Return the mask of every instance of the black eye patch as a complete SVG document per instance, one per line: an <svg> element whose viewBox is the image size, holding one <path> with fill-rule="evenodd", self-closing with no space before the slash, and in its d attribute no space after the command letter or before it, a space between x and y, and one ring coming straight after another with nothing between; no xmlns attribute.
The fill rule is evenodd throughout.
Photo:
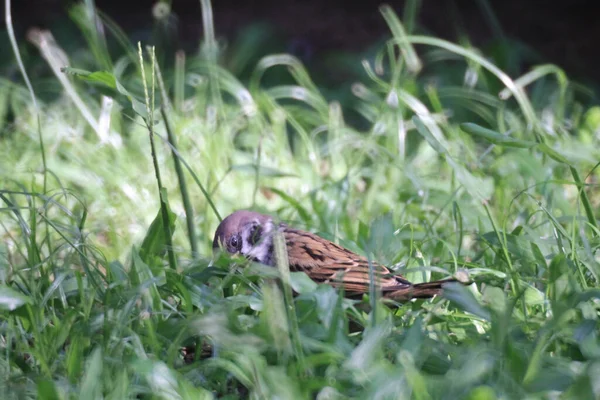
<svg viewBox="0 0 600 400"><path fill-rule="evenodd" d="M262 235L263 229L262 231L262 226L257 224L253 226L251 232L250 231L249 241L252 246L256 245L262 239Z"/></svg>
<svg viewBox="0 0 600 400"><path fill-rule="evenodd" d="M233 253L239 252L241 249L242 245L242 241L240 235L236 234L230 237L228 241L227 246L228 252Z"/></svg>

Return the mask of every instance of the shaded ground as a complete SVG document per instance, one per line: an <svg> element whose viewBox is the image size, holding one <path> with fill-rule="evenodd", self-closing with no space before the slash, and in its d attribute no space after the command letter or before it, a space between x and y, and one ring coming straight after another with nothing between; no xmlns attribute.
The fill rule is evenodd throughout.
<svg viewBox="0 0 600 400"><path fill-rule="evenodd" d="M490 1L503 32L495 30L477 0L429 0L421 2L421 10L418 17L421 28L433 34L453 40L457 39L457 32L464 31L472 42L481 47L503 33L509 38L518 38L540 53L542 59L562 65L570 75L596 78L600 55L597 49L597 42L600 38L600 25L595 21L600 4L597 0L574 0L559 2L550 2L539 0L518 0ZM323 1L311 0L257 0L253 1L219 0L213 2L215 24L218 34L231 37L249 24L261 21L271 24L292 49L314 57L332 50L361 51L388 33L378 9L380 2L336 0ZM14 21L23 33L29 26L48 26L65 17L65 5L72 2L64 0L20 0L13 2ZM96 5L113 18L128 32L140 32L151 29L152 20L151 13L153 1L134 1L97 0ZM202 31L199 0L174 0L173 5L177 18L179 39L187 46L196 46ZM389 0L389 4L401 14L405 1Z"/></svg>

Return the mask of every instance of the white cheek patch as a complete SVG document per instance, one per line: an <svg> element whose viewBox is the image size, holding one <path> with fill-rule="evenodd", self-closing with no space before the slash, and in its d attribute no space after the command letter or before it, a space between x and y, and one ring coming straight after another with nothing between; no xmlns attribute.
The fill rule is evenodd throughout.
<svg viewBox="0 0 600 400"><path fill-rule="evenodd" d="M244 229L241 234L242 246L240 252L245 255L249 254L252 249L252 247L250 243L250 235L251 231L248 229Z"/></svg>
<svg viewBox="0 0 600 400"><path fill-rule="evenodd" d="M270 258L269 252L271 247L272 241L273 222L270 220L261 226L262 230L261 238L255 246L251 245L250 235L252 230L247 228L242 234L242 248L241 252L249 257L264 263ZM254 221L258 224L260 222Z"/></svg>

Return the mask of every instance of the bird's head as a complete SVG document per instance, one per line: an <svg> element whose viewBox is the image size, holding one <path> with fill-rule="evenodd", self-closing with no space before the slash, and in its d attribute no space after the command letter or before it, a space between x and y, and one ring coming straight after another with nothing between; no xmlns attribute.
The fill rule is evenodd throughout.
<svg viewBox="0 0 600 400"><path fill-rule="evenodd" d="M213 242L213 250L222 249L231 254L239 254L258 262L272 266L273 252L272 232L274 227L273 219L269 216L250 211L241 210L233 213L225 218L217 228Z"/></svg>

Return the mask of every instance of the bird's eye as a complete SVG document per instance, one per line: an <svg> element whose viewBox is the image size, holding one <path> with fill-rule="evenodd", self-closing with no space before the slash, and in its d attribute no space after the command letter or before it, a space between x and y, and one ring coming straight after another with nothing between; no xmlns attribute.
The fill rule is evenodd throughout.
<svg viewBox="0 0 600 400"><path fill-rule="evenodd" d="M262 227L259 225L254 225L252 228L251 233L250 231L249 241L252 246L256 245L261 239L262 235Z"/></svg>
<svg viewBox="0 0 600 400"><path fill-rule="evenodd" d="M240 238L239 235L234 235L229 239L228 248L229 252L234 253L240 251L242 246L241 247L242 243Z"/></svg>

